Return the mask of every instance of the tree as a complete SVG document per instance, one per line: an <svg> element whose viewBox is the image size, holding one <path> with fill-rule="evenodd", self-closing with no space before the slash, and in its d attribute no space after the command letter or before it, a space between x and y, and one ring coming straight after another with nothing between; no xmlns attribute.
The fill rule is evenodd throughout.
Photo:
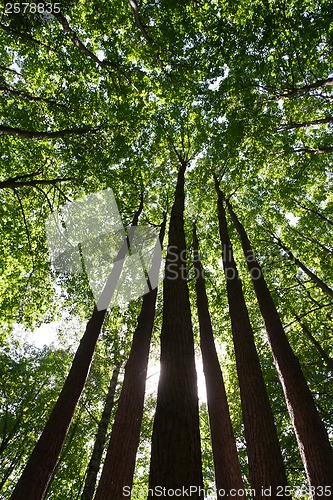
<svg viewBox="0 0 333 500"><path fill-rule="evenodd" d="M143 416L145 388L151 337L154 324L155 309L157 294L157 287L143 296L142 305L134 334L130 353L126 364L123 384L112 429L106 457L104 461L102 473L94 499L105 499L122 498L124 487L130 488L132 484L137 450L139 442L141 424ZM166 221L166 214L165 212L159 236L159 244L163 245ZM158 253L156 250L155 260L152 270L157 273L160 265Z"/></svg>
<svg viewBox="0 0 333 500"><path fill-rule="evenodd" d="M97 478L100 467L105 443L107 436L107 429L109 424L114 403L114 399L121 365L120 361L116 361L116 363L112 375L105 402L105 404L101 418L98 424L98 429L95 440L94 446L87 470L85 483L81 497L81 500L93 500Z"/></svg>
<svg viewBox="0 0 333 500"><path fill-rule="evenodd" d="M231 422L227 398L223 377L214 342L214 336L208 306L208 300L206 292L204 273L199 254L199 245L196 230L196 225L194 222L193 227L193 241L194 263L196 286L198 316L200 328L200 343L203 360L203 367L206 381L207 399L213 451L216 484L218 491L224 491L226 495L232 495L234 490L241 492L244 488L237 452L236 444ZM239 493L237 498L244 498L243 494Z"/></svg>
<svg viewBox="0 0 333 500"><path fill-rule="evenodd" d="M37 350L18 355L17 338L26 327L33 331L43 323L66 322L67 328L60 330L59 337L75 344L82 327L91 317L94 305L86 278L61 274L51 264L44 224L52 212L66 210L72 201L112 187L125 226L130 224L140 191L146 193L142 221L157 226L176 190L174 144L188 162L184 191L182 252L185 260L192 236L192 219L198 220L202 258L207 275L206 288L215 343L223 346L223 375L245 488L251 484L246 457L248 452L244 433L231 324L221 260L214 193L211 188L211 169L224 167L223 190L231 196L261 268L292 350L300 365L329 438L333 435L331 374L323 364L323 351L332 359L332 299L267 236L267 227L328 289L333 289L332 256L333 187L332 166L332 0L231 2L160 0L156 2L120 1L81 2L62 0L60 9L46 2L5 3L0 24L0 95L1 109L0 152L0 349L11 349L10 359L18 363L12 374L23 373L31 389L22 381L23 395L17 382L5 373L0 418L0 433L3 446L0 469L4 476L3 495L8 499L42 431L74 357L75 349L66 351L54 347L54 359L66 361L66 369L60 371L56 362L46 361L47 370ZM99 336L93 365L58 459L54 477L46 495L50 498L80 498L97 425L102 413L109 378L106 372L117 348L125 358L129 353L129 333L135 330L141 302L135 300L126 307L113 307L113 333ZM229 229L247 311L262 371L290 486L307 486L304 468L255 293L233 224ZM172 375L186 358L191 367L178 387L184 386L187 375L193 389L193 350L199 357L199 327L197 315L193 315L191 333L186 295L195 311L195 285L190 268L187 280L189 292L179 283L185 306L177 303L171 286L165 285L165 324L162 337L162 359L175 354ZM149 482L150 440L155 398L146 399L133 485L147 490ZM204 402L200 404L203 457L204 486L214 488L213 461ZM156 439L170 414L182 417L183 402L174 397L168 413L158 402L153 452L160 462L173 462L173 455L156 448ZM151 348L153 357L158 348L161 316L159 310L155 316ZM200 484L199 445L195 445L196 462L188 465ZM188 411L194 416L190 423L197 429L197 410L194 391ZM252 405L254 418L246 425L248 433L255 432L259 406ZM198 430L184 435L188 443L198 443ZM185 356L182 332L191 337ZM39 372L45 386L37 397ZM242 384L244 400L253 394ZM305 332L299 321L308 328L318 344ZM258 471L267 466L259 458ZM165 382L162 366L161 390ZM176 324L178 333L170 339Z"/></svg>
<svg viewBox="0 0 333 500"><path fill-rule="evenodd" d="M233 250L229 235L225 213L223 196L216 174L214 174L215 187L218 199L217 204L220 236L223 253L223 260L233 338L241 398L245 434L247 446L251 484L255 491L255 498L265 498L261 487L271 487L274 495L278 495L278 487L285 487L287 483L283 461L273 417L254 341L254 335L250 322L241 284L233 254ZM255 417L257 425L252 425ZM285 497L290 498L289 494L285 493Z"/></svg>
<svg viewBox="0 0 333 500"><path fill-rule="evenodd" d="M75 409L81 395L90 367L96 343L100 333L106 313L106 309L99 310L95 307L91 318L87 325L86 329L74 358L72 365L63 387L46 425L24 470L11 497L13 500L23 498L35 499L44 497L55 467L71 423ZM123 263L130 244L127 237L119 250L116 260ZM143 207L143 197L142 195L140 205L133 218L132 229L136 226ZM114 280L116 283L121 271L119 267L112 269L111 274L115 274Z"/></svg>
<svg viewBox="0 0 333 500"><path fill-rule="evenodd" d="M157 497L158 492L154 492L157 486L174 489L194 487L203 488L199 426L199 414L197 396L197 381L194 356L194 346L188 289L184 273L186 269L184 258L186 247L184 228L184 174L189 161L179 157L180 164L174 201L170 217L169 236L163 288L164 301L163 306L163 320L161 334L161 370L158 388L157 404L153 430L149 486L153 491L152 498ZM194 497L201 498L202 494L195 490Z"/></svg>
<svg viewBox="0 0 333 500"><path fill-rule="evenodd" d="M293 352L286 336L278 313L260 267L258 263L245 230L233 209L229 200L225 200L231 217L240 237L245 258L258 301L261 313L264 319L267 332L274 359L283 388L290 416L294 426L302 458L310 486L314 487L316 492L317 487L323 484L329 486L333 476L333 451L330 445L326 430L320 418L298 361Z"/></svg>

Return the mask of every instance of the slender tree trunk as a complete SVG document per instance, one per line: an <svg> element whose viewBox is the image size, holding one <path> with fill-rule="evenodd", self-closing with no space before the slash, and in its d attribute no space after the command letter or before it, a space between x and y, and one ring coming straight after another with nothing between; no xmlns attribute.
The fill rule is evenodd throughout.
<svg viewBox="0 0 333 500"><path fill-rule="evenodd" d="M48 486L52 479L55 466L66 437L78 402L85 384L90 368L95 348L107 309L99 310L95 307L91 318L87 325L86 329L74 358L71 368L60 394L47 423L23 472L11 496L11 500L42 500L45 496ZM116 260L122 262L128 251L129 242L127 237L119 252ZM143 207L143 198L141 198L140 206L133 219L132 226L136 226ZM119 277L120 273L115 278Z"/></svg>
<svg viewBox="0 0 333 500"><path fill-rule="evenodd" d="M333 453L326 430L321 420L297 358L293 352L286 336L278 313L268 288L261 269L256 260L247 235L244 228L238 219L228 200L227 205L233 222L240 236L245 257L259 305L265 324L269 341L284 393L290 415L295 431L310 486L316 487L321 486L333 486ZM319 491L318 497L314 494L314 498L319 498Z"/></svg>
<svg viewBox="0 0 333 500"><path fill-rule="evenodd" d="M285 487L287 483L286 476L273 416L262 373L258 356L255 345L253 331L251 326L240 280L233 254L233 250L228 231L223 196L216 176L214 175L216 191L218 196L219 229L223 251L223 263L225 275L237 369L242 407L245 435L247 446L249 469L252 488L255 490L254 499L267 498L261 488L271 488L271 498L278 498L277 486ZM291 498L290 495L285 494L283 498Z"/></svg>
<svg viewBox="0 0 333 500"><path fill-rule="evenodd" d="M18 482L10 500L39 500L43 499L53 475L53 472L70 426L76 406L81 395L89 370L96 342L99 335L106 311L99 311L95 308L75 356L69 373L62 390L54 407L47 423L25 468Z"/></svg>
<svg viewBox="0 0 333 500"><path fill-rule="evenodd" d="M304 273L310 277L312 281L316 283L321 289L324 293L333 298L333 289L332 289L327 285L317 276L311 271L298 259L294 256L290 249L285 246L279 238L275 237L275 241L276 240L278 245L285 251L289 259L290 260L296 264L299 268L303 270Z"/></svg>
<svg viewBox="0 0 333 500"><path fill-rule="evenodd" d="M98 428L92 453L88 466L86 478L81 498L81 500L93 500L98 473L99 471L103 452L107 436L107 429L109 424L112 411L114 404L114 400L121 364L119 361L117 361L111 378L105 402L105 404L101 418L98 424Z"/></svg>
<svg viewBox="0 0 333 500"><path fill-rule="evenodd" d="M133 340L130 354L125 369L123 384L113 425L111 435L100 481L95 496L95 500L116 500L126 498L123 492L124 487L131 488L135 466L137 449L139 444L141 424L143 416L147 369L152 331L154 323L157 288L144 295L137 326L133 336ZM165 213L159 237L159 245L163 244L166 221ZM154 272L158 272L160 265L160 259L156 259Z"/></svg>
<svg viewBox="0 0 333 500"><path fill-rule="evenodd" d="M197 382L195 364L194 345L188 287L186 279L186 246L184 228L184 178L187 162L182 160L178 176L174 203L172 208L169 231L169 243L167 253L164 284L163 321L161 335L161 369L158 389L157 404L153 429L149 486L151 490L149 497L158 498L156 486L181 490L186 489L190 498L203 498L203 483L201 459Z"/></svg>
<svg viewBox="0 0 333 500"><path fill-rule="evenodd" d="M217 489L226 492L223 496L218 496L218 500L233 495L233 490L242 491L244 487L230 415L223 377L214 342L214 338L207 298L204 274L199 254L199 246L194 223L193 232L194 265L196 282L197 307L200 330L200 343L203 361L203 367L206 383L207 399L215 473L215 480ZM236 497L246 499L245 495L240 494Z"/></svg>
<svg viewBox="0 0 333 500"><path fill-rule="evenodd" d="M300 316L296 315L294 316L301 327L304 333L310 341L315 347L329 370L333 372L333 359L327 354L318 341L312 334L305 322L302 322Z"/></svg>

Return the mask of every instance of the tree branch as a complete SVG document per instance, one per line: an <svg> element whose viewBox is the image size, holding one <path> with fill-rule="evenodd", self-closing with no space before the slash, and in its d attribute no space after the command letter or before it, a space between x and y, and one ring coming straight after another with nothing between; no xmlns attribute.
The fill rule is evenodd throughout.
<svg viewBox="0 0 333 500"><path fill-rule="evenodd" d="M4 71L10 72L15 74L19 76L21 76L21 74L15 70L11 68L1 65L0 64L0 69Z"/></svg>
<svg viewBox="0 0 333 500"><path fill-rule="evenodd" d="M119 66L115 63L109 60L100 60L93 52L89 50L86 46L79 38L75 32L71 27L68 22L65 16L60 12L54 12L53 10L52 14L62 26L65 33L69 36L71 40L78 49L89 58L95 62L98 66L102 68L111 69L117 72L123 76L133 87L137 92L138 90L135 86L129 79L121 70ZM45 1L39 0L41 1L46 5Z"/></svg>
<svg viewBox="0 0 333 500"><path fill-rule="evenodd" d="M17 90L11 88L6 86L0 86L0 93L11 94L16 96L21 97L24 99L36 102L43 102L47 104L59 107L66 108L65 104L60 104L50 99L34 96L30 94Z"/></svg>
<svg viewBox="0 0 333 500"><path fill-rule="evenodd" d="M138 6L135 0L128 0L129 3L133 11L136 25L137 25L144 37L147 41L148 43L152 43L152 39L151 38L148 34L140 18Z"/></svg>
<svg viewBox="0 0 333 500"><path fill-rule="evenodd" d="M40 185L55 185L60 182L70 181L74 179L72 178L58 178L54 179L48 180L41 179L43 180L21 181L16 181L12 179L8 179L7 181L0 182L0 189L7 188L15 189L17 188L31 186L36 187Z"/></svg>
<svg viewBox="0 0 333 500"><path fill-rule="evenodd" d="M299 123L292 122L284 124L279 128L278 127L278 132L284 130L288 130L292 129L309 127L311 126L325 124L329 123L333 123L333 117L327 117L325 118L312 120Z"/></svg>
<svg viewBox="0 0 333 500"><path fill-rule="evenodd" d="M285 90L285 93L280 93L273 98L276 99L295 97L309 92L312 90L315 90L319 88L323 88L329 86L333 86L333 77L329 77L329 78L317 80L311 84L303 86L304 87L294 88L290 90Z"/></svg>
<svg viewBox="0 0 333 500"><path fill-rule="evenodd" d="M53 139L57 138L61 138L67 135L83 135L91 132L95 132L101 128L95 128L85 127L77 129L66 129L59 131L44 132L34 131L28 131L17 128L2 126L1 124L0 129L0 135L7 135L14 136L22 138L35 138L39 139L48 138Z"/></svg>
<svg viewBox="0 0 333 500"><path fill-rule="evenodd" d="M333 153L333 147L328 147L330 146L326 147L320 147L316 149L311 148L307 147L298 148L294 149L294 152L301 152L318 155L319 154Z"/></svg>
<svg viewBox="0 0 333 500"><path fill-rule="evenodd" d="M0 23L0 28L12 35L23 40L25 40L31 43L37 44L37 45L46 47L49 50L61 55L62 56L61 52L60 52L56 50L51 46L40 41L34 38L29 35L13 30L8 26L2 23Z"/></svg>
<svg viewBox="0 0 333 500"><path fill-rule="evenodd" d="M14 193L18 200L23 218L23 220L27 237L28 245L30 254L32 261L32 266L33 270L35 268L34 255L33 253L31 241L29 228L28 227L26 218L23 206L22 201L19 195L16 190L17 189L14 189Z"/></svg>

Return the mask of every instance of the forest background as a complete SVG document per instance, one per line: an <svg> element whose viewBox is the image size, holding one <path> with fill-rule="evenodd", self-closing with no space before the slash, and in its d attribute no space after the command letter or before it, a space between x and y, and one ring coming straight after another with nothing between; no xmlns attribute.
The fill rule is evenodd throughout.
<svg viewBox="0 0 333 500"><path fill-rule="evenodd" d="M86 274L59 273L50 262L45 230L45 219L65 205L90 193L112 188L125 227L129 226L143 199L139 225L161 226L165 211L170 219L179 169L186 162L185 189L185 223L187 279L190 294L196 358L200 358L199 325L196 310L192 223L196 224L211 318L245 485L250 487L250 481L230 317L222 259L214 175L247 232L269 288L291 347L298 359L331 442L333 438L332 259L333 192L332 169L333 4L330 0L214 1L103 1L96 2L64 0L49 13L45 2L33 3L2 4L0 34L1 165L0 176L1 251L0 256L1 359L0 384L0 482L3 498L9 498L46 423L70 369L76 349L95 305ZM113 306L106 315L87 380L45 498L80 498L86 481L87 469L113 371L120 368L107 430L110 434L122 385L124 369L143 299L137 299L125 306ZM230 234L287 473L289 485L306 485L306 476L262 319L235 226L228 219ZM133 485L148 485L151 439L157 395L147 390ZM207 403L200 401L200 423L203 477L207 488L215 483ZM158 291L150 357L151 366L158 369L159 341L163 318L163 286ZM43 333L57 326L57 341L40 349L31 340L36 329L44 324Z"/></svg>

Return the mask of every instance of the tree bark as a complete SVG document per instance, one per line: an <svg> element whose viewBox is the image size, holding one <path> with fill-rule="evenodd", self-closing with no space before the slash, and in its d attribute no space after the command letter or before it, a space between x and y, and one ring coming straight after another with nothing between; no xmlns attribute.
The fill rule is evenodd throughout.
<svg viewBox="0 0 333 500"><path fill-rule="evenodd" d="M169 230L169 242L166 261L164 284L163 320L161 335L161 369L158 389L157 404L153 428L149 486L152 490L148 498L159 498L156 486L180 490L186 489L190 498L203 498L203 484L200 443L197 380L195 365L194 345L188 287L186 279L186 246L184 228L184 178L187 162L182 160L178 176L174 203L172 209Z"/></svg>
<svg viewBox="0 0 333 500"><path fill-rule="evenodd" d="M152 40L148 34L141 20L141 19L138 6L135 0L128 0L129 3L133 11L136 25L137 25L147 42L151 44Z"/></svg>
<svg viewBox="0 0 333 500"><path fill-rule="evenodd" d="M137 449L139 444L141 424L143 416L147 369L152 331L154 323L157 288L144 295L137 326L133 336L133 340L130 354L125 369L123 384L113 425L111 435L99 485L94 500L114 500L126 498L123 494L124 487L131 488L135 466ZM159 245L163 244L166 221L165 213L159 236ZM155 262L159 269L161 262Z"/></svg>
<svg viewBox="0 0 333 500"><path fill-rule="evenodd" d="M94 496L98 472L99 472L103 452L107 436L107 431L110 420L111 414L114 404L114 400L121 364L119 361L117 361L111 378L105 403L102 415L98 425L98 429L95 440L93 451L88 465L86 478L84 488L82 493L81 500L92 500Z"/></svg>
<svg viewBox="0 0 333 500"><path fill-rule="evenodd" d="M277 486L285 487L287 483L284 466L272 412L258 356L255 345L253 331L251 326L240 280L233 254L233 250L229 235L226 218L223 195L219 187L219 182L214 174L215 186L218 197L217 205L218 209L220 235L223 252L223 263L225 275L237 369L240 391L245 435L247 447L250 478L252 487L255 491L254 498L259 499L266 498L261 487L272 489L271 498L278 498ZM290 495L285 494L283 498L291 498Z"/></svg>
<svg viewBox="0 0 333 500"><path fill-rule="evenodd" d="M294 263L301 269L302 269L305 274L310 277L312 281L318 285L324 293L333 298L333 290L327 285L317 276L310 270L298 259L294 256L290 249L283 244L280 238L274 237L278 245L285 251L288 258L290 260Z"/></svg>
<svg viewBox="0 0 333 500"><path fill-rule="evenodd" d="M215 479L217 490L224 490L224 496L217 495L219 500L233 494L233 490L242 491L244 487L230 415L223 377L215 346L206 290L204 273L199 254L199 245L196 232L196 227L194 223L193 232L194 265L196 284L196 298L200 331L200 343L203 361L203 368L206 382L207 400L215 473ZM246 499L245 495L238 494L237 498Z"/></svg>
<svg viewBox="0 0 333 500"><path fill-rule="evenodd" d="M86 329L74 358L71 368L57 401L52 411L48 421L18 482L11 497L11 500L42 500L45 496L55 468L72 420L76 406L79 400L89 372L95 348L107 309L100 310L95 307L91 318L87 325ZM116 261L122 262L129 248L129 242L127 237L119 251ZM139 216L143 208L143 196L141 200L139 208L135 214L132 223L132 227L137 225Z"/></svg>
<svg viewBox="0 0 333 500"><path fill-rule="evenodd" d="M228 210L240 237L245 258L251 277L261 313L265 323L268 338L284 393L287 405L296 435L301 455L310 486L316 487L321 486L333 486L333 453L326 430L320 418L315 404L298 360L292 350L284 330L278 313L260 267L255 258L250 242L243 226L238 219L229 201L227 201ZM319 499L320 494L312 496Z"/></svg>

